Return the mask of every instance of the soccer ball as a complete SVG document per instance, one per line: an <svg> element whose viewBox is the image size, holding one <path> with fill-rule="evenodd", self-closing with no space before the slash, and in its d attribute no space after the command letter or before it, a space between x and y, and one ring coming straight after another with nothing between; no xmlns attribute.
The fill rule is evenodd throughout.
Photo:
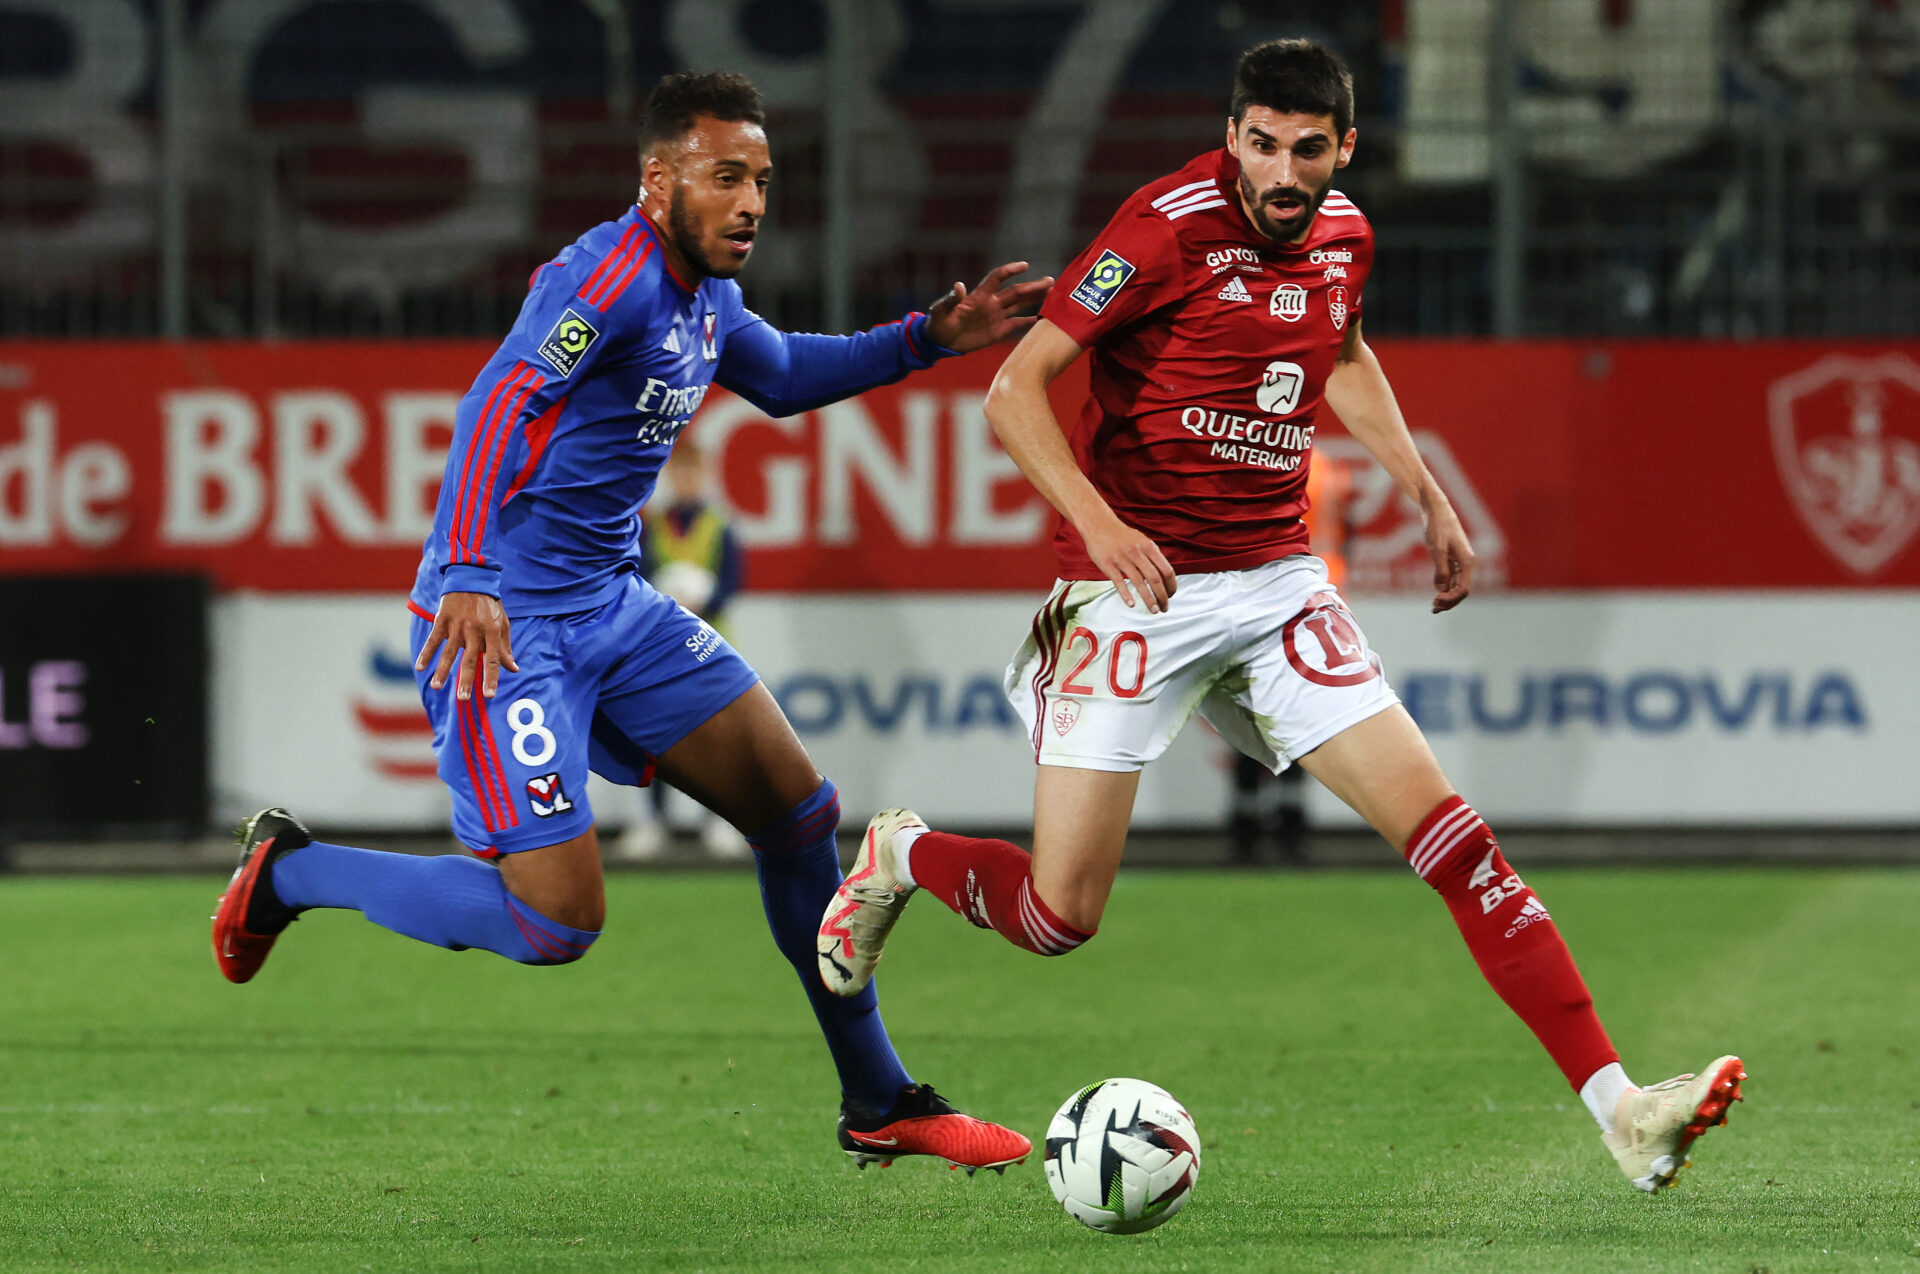
<svg viewBox="0 0 1920 1274"><path fill-rule="evenodd" d="M1114 1078L1092 1084L1071 1096L1053 1117L1046 1135L1045 1172L1053 1194L1069 1215L1093 1229L1112 1234L1140 1233L1164 1223L1182 1208L1190 1196L1199 1171L1201 1143L1190 1115L1173 1097L1159 1087L1138 1079Z"/></svg>

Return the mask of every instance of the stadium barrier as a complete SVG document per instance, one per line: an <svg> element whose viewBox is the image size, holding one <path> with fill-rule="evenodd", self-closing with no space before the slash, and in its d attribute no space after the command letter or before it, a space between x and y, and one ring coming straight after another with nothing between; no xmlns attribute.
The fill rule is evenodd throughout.
<svg viewBox="0 0 1920 1274"><path fill-rule="evenodd" d="M1424 614L1425 558L1418 515L1335 427L1322 427L1315 452L1354 471L1348 555L1360 619L1451 770L1489 816L1537 823L1920 823L1920 798L1900 767L1915 751L1920 693L1904 649L1920 577L1920 346L1384 343L1380 351L1431 465L1455 498L1481 555L1482 597L1439 620ZM477 343L292 344L15 344L0 359L0 572L201 572L215 583L211 739L216 814L290 800L336 826L439 827L445 815L410 677L403 600L426 532L458 398L489 349ZM734 630L856 812L902 798L954 823L1003 824L1025 818L1031 781L1020 729L996 693L1001 671L1050 575L1050 516L991 438L981 407L993 360L975 357L819 411L775 422L726 392L713 393L690 434L713 454L750 561ZM1196 729L1142 787L1143 824L1212 824L1227 804L1218 744ZM1195 417L1195 446L1232 445L1231 424ZM1084 382L1058 387L1063 411L1083 393Z"/></svg>
<svg viewBox="0 0 1920 1274"><path fill-rule="evenodd" d="M204 824L208 808L207 587L198 577L70 577L0 576L0 841L11 835L101 835L132 828L191 833Z"/></svg>

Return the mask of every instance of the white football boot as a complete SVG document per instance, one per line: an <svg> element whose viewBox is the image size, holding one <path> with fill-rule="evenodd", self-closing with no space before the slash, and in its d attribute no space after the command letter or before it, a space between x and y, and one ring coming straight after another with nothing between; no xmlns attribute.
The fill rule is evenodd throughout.
<svg viewBox="0 0 1920 1274"><path fill-rule="evenodd" d="M1687 1074L1625 1094L1618 1105L1612 1130L1602 1133L1603 1140L1632 1185L1650 1194L1672 1184L1679 1170L1688 1164L1691 1144L1709 1129L1726 1123L1731 1102L1743 1100L1739 1085L1747 1076L1740 1058L1725 1055L1715 1060L1702 1075Z"/></svg>
<svg viewBox="0 0 1920 1274"><path fill-rule="evenodd" d="M904 884L894 843L897 832L911 828L926 831L928 826L912 811L898 808L881 811L869 822L852 870L838 887L823 916L816 947L819 969L824 984L836 994L847 998L858 994L869 984L889 934L915 889Z"/></svg>

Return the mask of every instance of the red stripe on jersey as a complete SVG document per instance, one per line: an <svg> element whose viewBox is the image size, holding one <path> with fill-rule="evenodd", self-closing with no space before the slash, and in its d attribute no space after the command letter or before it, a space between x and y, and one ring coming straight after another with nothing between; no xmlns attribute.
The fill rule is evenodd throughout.
<svg viewBox="0 0 1920 1274"><path fill-rule="evenodd" d="M493 444L486 458L486 477L479 491L493 491L493 481L499 474L499 463L507 458L507 441L513 437L513 427L526 407L526 402L548 379L535 372L522 383L493 427ZM486 540L486 523L493 510L493 501L482 501L467 543L468 558L477 562L480 558L480 543Z"/></svg>
<svg viewBox="0 0 1920 1274"><path fill-rule="evenodd" d="M663 251L663 262L669 275L677 285L690 294L696 292L698 285L683 278L673 266L672 255ZM660 237L658 229L643 213L640 223L646 230L656 244L665 245Z"/></svg>
<svg viewBox="0 0 1920 1274"><path fill-rule="evenodd" d="M469 708L472 701L463 702L455 698L456 727L460 736L461 751L475 799L479 805L483 826L490 832L499 830L499 820L494 810L487 785L483 782L484 757Z"/></svg>
<svg viewBox="0 0 1920 1274"><path fill-rule="evenodd" d="M479 676L485 669L478 668L472 697L468 702L474 721L474 732L481 779L487 789L489 802L494 810L497 821L489 830L498 831L518 824L517 812L511 799L491 727L490 717L479 683Z"/></svg>
<svg viewBox="0 0 1920 1274"><path fill-rule="evenodd" d="M901 322L903 339L913 357L922 361L926 361L919 348L912 338L911 324L914 319L923 317L923 313L915 311L908 314Z"/></svg>
<svg viewBox="0 0 1920 1274"><path fill-rule="evenodd" d="M496 383L483 408L473 434L469 440L465 464L456 489L456 508L449 534L448 549L448 564L459 563L458 546L467 518L467 508L472 499L472 483L481 450L481 442L494 417L501 399L510 391L510 387L526 368L525 363L516 363L515 368Z"/></svg>
<svg viewBox="0 0 1920 1274"><path fill-rule="evenodd" d="M507 794L508 787L498 750L491 727L490 715L483 708L479 708L481 698L477 685L474 699L485 738L486 749L491 759L493 779L496 783L502 805L505 809L507 826L518 827L517 809Z"/></svg>
<svg viewBox="0 0 1920 1274"><path fill-rule="evenodd" d="M527 460L502 497L499 505L503 507L520 491L536 469L550 440L560 414L569 400L563 396L526 427L529 451Z"/></svg>
<svg viewBox="0 0 1920 1274"><path fill-rule="evenodd" d="M605 310L618 300L620 296L649 258L653 251L653 245L649 242L632 258L626 270L614 280L603 299L596 303L597 307Z"/></svg>
<svg viewBox="0 0 1920 1274"><path fill-rule="evenodd" d="M412 614L430 623L436 621L436 616L426 611L412 600L408 598L407 608Z"/></svg>
<svg viewBox="0 0 1920 1274"><path fill-rule="evenodd" d="M598 307L598 303L594 298L596 293L603 289L606 283L624 264L627 258L643 238L638 225L633 225L626 230L613 250L606 255L577 293L591 305Z"/></svg>

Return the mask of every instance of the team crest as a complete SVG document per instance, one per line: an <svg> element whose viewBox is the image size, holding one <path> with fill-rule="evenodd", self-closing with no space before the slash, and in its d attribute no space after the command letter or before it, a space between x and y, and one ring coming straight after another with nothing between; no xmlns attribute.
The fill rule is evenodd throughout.
<svg viewBox="0 0 1920 1274"><path fill-rule="evenodd" d="M1345 287L1341 285L1335 285L1328 290L1328 301L1329 315L1335 329L1343 330L1349 313L1348 296Z"/></svg>
<svg viewBox="0 0 1920 1274"><path fill-rule="evenodd" d="M1079 702L1072 699L1057 699L1050 716L1056 733L1063 737L1071 731L1076 723L1081 710Z"/></svg>
<svg viewBox="0 0 1920 1274"><path fill-rule="evenodd" d="M1835 354L1772 384L1767 397L1776 464L1799 515L1827 551L1857 576L1870 578L1907 547L1920 529L1920 366L1900 354L1867 359Z"/></svg>
<svg viewBox="0 0 1920 1274"><path fill-rule="evenodd" d="M716 332L716 314L710 310L703 318L702 355L707 362L717 361Z"/></svg>
<svg viewBox="0 0 1920 1274"><path fill-rule="evenodd" d="M598 330L575 310L569 307L557 321L537 349L538 354L547 361L564 377L570 375L580 360L599 336Z"/></svg>
<svg viewBox="0 0 1920 1274"><path fill-rule="evenodd" d="M559 814L571 812L574 806L565 794L560 774L556 772L527 779L526 788L529 805L533 814L540 818L549 818Z"/></svg>
<svg viewBox="0 0 1920 1274"><path fill-rule="evenodd" d="M1381 666L1365 640L1353 618L1337 594L1325 590L1310 597L1300 612L1282 627L1281 640L1287 658L1295 673L1317 685L1336 687L1362 684L1381 676Z"/></svg>
<svg viewBox="0 0 1920 1274"><path fill-rule="evenodd" d="M1307 308L1307 290L1299 284L1284 283L1276 287L1270 298L1269 309L1270 316L1278 317L1289 322L1297 322L1305 316Z"/></svg>
<svg viewBox="0 0 1920 1274"><path fill-rule="evenodd" d="M1111 250L1105 250L1070 295L1072 299L1094 314L1101 314L1117 292L1135 272L1135 266Z"/></svg>

